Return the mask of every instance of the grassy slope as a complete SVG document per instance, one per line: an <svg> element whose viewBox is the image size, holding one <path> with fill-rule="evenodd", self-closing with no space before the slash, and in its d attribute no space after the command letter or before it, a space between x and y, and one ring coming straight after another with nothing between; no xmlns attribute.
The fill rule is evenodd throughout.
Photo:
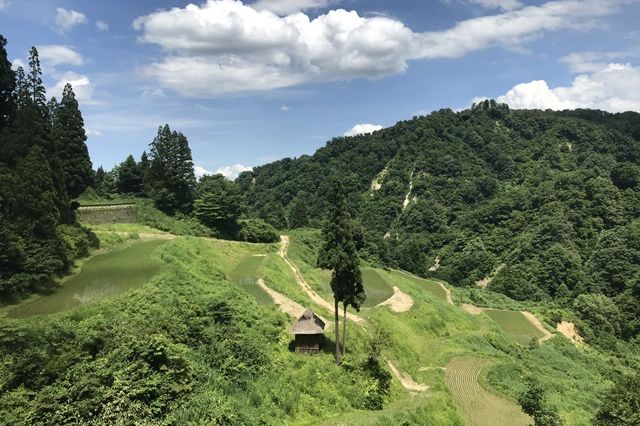
<svg viewBox="0 0 640 426"><path fill-rule="evenodd" d="M599 398L609 385L605 379L608 368L608 359L591 349L577 349L564 338L557 337L536 348L520 345L496 323L485 315L474 317L453 306L446 304L440 291L426 280L415 279L391 272L393 283L414 299L415 305L408 313L394 314L387 308L374 308L360 313L375 325L369 331L378 328L392 338L384 354L402 371L410 374L415 381L430 385L428 405L434 408L452 424L460 420L444 380L443 368L455 356L471 355L492 359L494 363L483 370L480 380L484 386L512 400L522 391L525 376L529 374L536 376L549 388L549 398L558 408L567 425L579 425L587 423L599 405ZM290 256L296 262L311 285L318 289L322 288L323 275L313 267L312 248L308 243L317 239L308 231L296 231L291 236ZM398 389L389 406L389 412L379 413L362 420L364 425L378 418L396 421L412 421L425 414L421 404L408 404L402 410L395 410L396 402L405 399L404 391ZM430 424L425 419L415 424Z"/></svg>
<svg viewBox="0 0 640 426"><path fill-rule="evenodd" d="M350 322L348 332L348 354L344 364L355 366L371 347L372 336L382 336L383 355L393 362L399 370L410 375L415 381L429 385L428 393L410 397L395 380L383 411L363 411L361 398L368 379L355 370L334 368L332 360L332 330L327 330L327 352L315 357L300 357L286 350L291 340L288 330L293 321L271 305L260 306L232 281L240 270L252 269L242 262L256 254L267 254L260 265L267 285L328 317L332 314L312 305L296 283L290 269L277 254L277 245L259 245L186 237L162 244L159 257L168 269L162 278L124 295L80 310L84 314L71 316L81 318L96 312L100 315L130 315L119 309L150 309L156 322L172 321L165 313L175 297L187 297L192 308L196 308L205 294L216 300L218 294L243 311L252 312L261 329L276 327L278 338L263 349L269 354L269 373L256 374L250 388L238 389L238 395L228 389L222 398L219 383L207 377L212 373L199 360L198 349L193 355L200 379L188 401L176 401L176 415L179 423L205 419L220 408L213 401L227 400L223 408L238 409L251 418L274 424L285 422L296 424L463 424L445 382L444 368L455 356L475 356L493 360L491 367L483 369L480 379L483 386L512 399L522 390L523 379L526 374L535 375L550 388L549 397L559 408L567 425L585 424L598 406L600 397L607 385L602 378L608 367L606 359L594 351L577 349L562 338L555 338L535 349L519 345L491 320L484 316L474 317L446 303L434 288L423 280L406 278L393 273L380 273L413 298L415 304L409 312L397 315L385 307L362 310L361 315L369 321L366 332ZM292 235L290 254L312 286L321 290L326 275L314 267L314 233L300 230ZM114 234L103 229L101 237L112 239ZM47 319L35 319L33 324L46 325ZM134 232L142 228L130 227L126 232ZM65 314L57 314L56 318L66 318ZM156 293L162 296L145 297Z"/></svg>

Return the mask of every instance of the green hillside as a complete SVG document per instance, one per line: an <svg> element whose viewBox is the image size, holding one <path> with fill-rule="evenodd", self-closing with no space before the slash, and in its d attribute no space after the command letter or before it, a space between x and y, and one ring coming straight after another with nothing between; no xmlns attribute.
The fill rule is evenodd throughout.
<svg viewBox="0 0 640 426"><path fill-rule="evenodd" d="M538 346L521 345L488 316L472 316L434 292L428 282L402 274L370 269L411 298L414 303L407 312L398 313L386 306L366 308L359 312L365 327L349 322L348 352L341 367L333 365L331 328L326 330L325 352L315 358L290 352L292 318L278 312L277 304L265 303L265 293L256 294L245 277L263 277L269 287L330 319L332 313L310 301L273 245L260 245L187 237L170 240L157 241L148 256L163 265L158 275L136 289L58 313L26 319L0 318L2 396L0 402L3 418L12 424L54 424L72 418L82 423L111 424L145 419L155 424L465 424L483 424L487 420L468 398L482 389L480 397L490 402L505 420L517 425L525 417L514 402L530 375L548 385L548 395L567 425L583 425L595 414L610 383L606 378L615 371L627 371L618 361L594 350L576 348L566 339L558 336ZM306 250L301 241L317 241L316 231L295 231L288 251L313 288L323 285L324 273L302 259ZM111 247L114 256L128 256L130 249L147 243L124 242ZM88 261L74 279L83 280L95 268ZM401 384L392 369L421 389L412 391ZM120 273L133 272L137 267L123 263ZM105 239L112 231L97 228ZM378 282L371 285L375 295Z"/></svg>
<svg viewBox="0 0 640 426"><path fill-rule="evenodd" d="M507 106L487 101L461 112L443 110L407 121L369 135L334 139L311 156L281 160L242 174L237 181L249 204L249 214L266 220L279 227L286 227L286 213L303 199L310 224L317 226L322 222L329 175L340 175L349 191L350 212L362 229L362 254L369 262L444 280L456 286L472 287L482 280L490 289L518 300L551 301L582 318L581 329L591 341L611 348L611 338L634 339L639 334L640 244L640 113L613 114L587 110L558 112L546 111L510 110ZM595 317L606 317L605 324Z"/></svg>

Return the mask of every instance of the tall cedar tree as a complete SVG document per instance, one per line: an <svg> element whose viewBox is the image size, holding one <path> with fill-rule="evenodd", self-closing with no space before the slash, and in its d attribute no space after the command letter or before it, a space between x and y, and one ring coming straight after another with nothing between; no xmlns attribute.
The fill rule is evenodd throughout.
<svg viewBox="0 0 640 426"><path fill-rule="evenodd" d="M66 83L60 104L55 110L55 115L52 120L53 124L52 134L61 163L62 171L66 190L70 198L77 198L93 182L92 165L86 144L86 137L83 118L77 101L71 85Z"/></svg>
<svg viewBox="0 0 640 426"><path fill-rule="evenodd" d="M336 344L335 360L338 365L341 360L339 330L339 302L343 302L343 331L342 352L345 352L346 318L346 308L351 304L357 311L365 299L365 295L351 220L347 207L346 195L342 181L334 177L328 196L328 212L325 224L322 231L323 243L318 257L317 264L321 268L333 270L331 282L331 286L334 297L334 309Z"/></svg>
<svg viewBox="0 0 640 426"><path fill-rule="evenodd" d="M15 78L15 74L7 57L7 53L5 48L7 41L1 34L0 37L0 137L5 129L6 129L13 118L16 109L15 92L15 87L16 83Z"/></svg>
<svg viewBox="0 0 640 426"><path fill-rule="evenodd" d="M196 179L194 174L192 157L187 138L181 133L172 131L167 123L165 126L159 128L158 133L150 145L150 178L153 183L151 195L157 207L168 214L175 214L176 212L189 213L192 209Z"/></svg>

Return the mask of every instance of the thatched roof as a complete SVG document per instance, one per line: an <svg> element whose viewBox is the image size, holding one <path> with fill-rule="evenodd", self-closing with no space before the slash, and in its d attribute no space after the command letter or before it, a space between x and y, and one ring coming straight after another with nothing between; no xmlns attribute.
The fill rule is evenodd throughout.
<svg viewBox="0 0 640 426"><path fill-rule="evenodd" d="M296 323L294 325L292 329L292 334L322 334L324 330L325 325L324 321L317 316L314 312L310 310L306 310Z"/></svg>

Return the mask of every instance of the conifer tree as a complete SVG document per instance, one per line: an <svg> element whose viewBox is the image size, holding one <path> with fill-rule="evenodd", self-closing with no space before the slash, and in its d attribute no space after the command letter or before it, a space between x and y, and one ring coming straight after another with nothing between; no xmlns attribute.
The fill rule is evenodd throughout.
<svg viewBox="0 0 640 426"><path fill-rule="evenodd" d="M308 213L305 200L301 198L297 198L292 207L289 216L289 228L293 229L305 227L309 224Z"/></svg>
<svg viewBox="0 0 640 426"><path fill-rule="evenodd" d="M7 128L15 113L16 107L15 94L16 76L8 59L7 52L5 47L7 43L6 39L0 34L0 132Z"/></svg>
<svg viewBox="0 0 640 426"><path fill-rule="evenodd" d="M66 190L70 198L76 198L92 183L92 166L87 147L83 118L81 113L71 85L66 83L63 93L62 99L59 106L56 110L52 132L58 154L61 161L61 166Z"/></svg>
<svg viewBox="0 0 640 426"><path fill-rule="evenodd" d="M157 207L167 213L172 214L177 212L188 213L192 210L196 180L193 168L193 162L187 139L182 133L172 131L167 123L166 125L160 127L156 136L150 146L150 176L153 183L151 194Z"/></svg>
<svg viewBox="0 0 640 426"><path fill-rule="evenodd" d="M46 92L42 82L42 71L38 52L35 46L31 48L29 55L29 67L30 71L28 77L28 88L34 104L40 108L43 113L46 102Z"/></svg>
<svg viewBox="0 0 640 426"><path fill-rule="evenodd" d="M334 310L336 345L335 359L337 364L340 364L339 312L339 302L343 302L343 330L342 353L345 349L346 321L346 311L349 304L358 310L366 296L364 291L359 263L350 216L347 207L346 196L342 182L337 178L333 179L328 197L328 204L329 208L325 224L322 231L323 243L318 258L317 265L322 268L333 270L331 282L331 286L334 297Z"/></svg>
<svg viewBox="0 0 640 426"><path fill-rule="evenodd" d="M119 193L126 194L139 195L142 190L142 180L141 171L139 165L135 160L131 154L120 165L118 169L118 175L117 188Z"/></svg>

